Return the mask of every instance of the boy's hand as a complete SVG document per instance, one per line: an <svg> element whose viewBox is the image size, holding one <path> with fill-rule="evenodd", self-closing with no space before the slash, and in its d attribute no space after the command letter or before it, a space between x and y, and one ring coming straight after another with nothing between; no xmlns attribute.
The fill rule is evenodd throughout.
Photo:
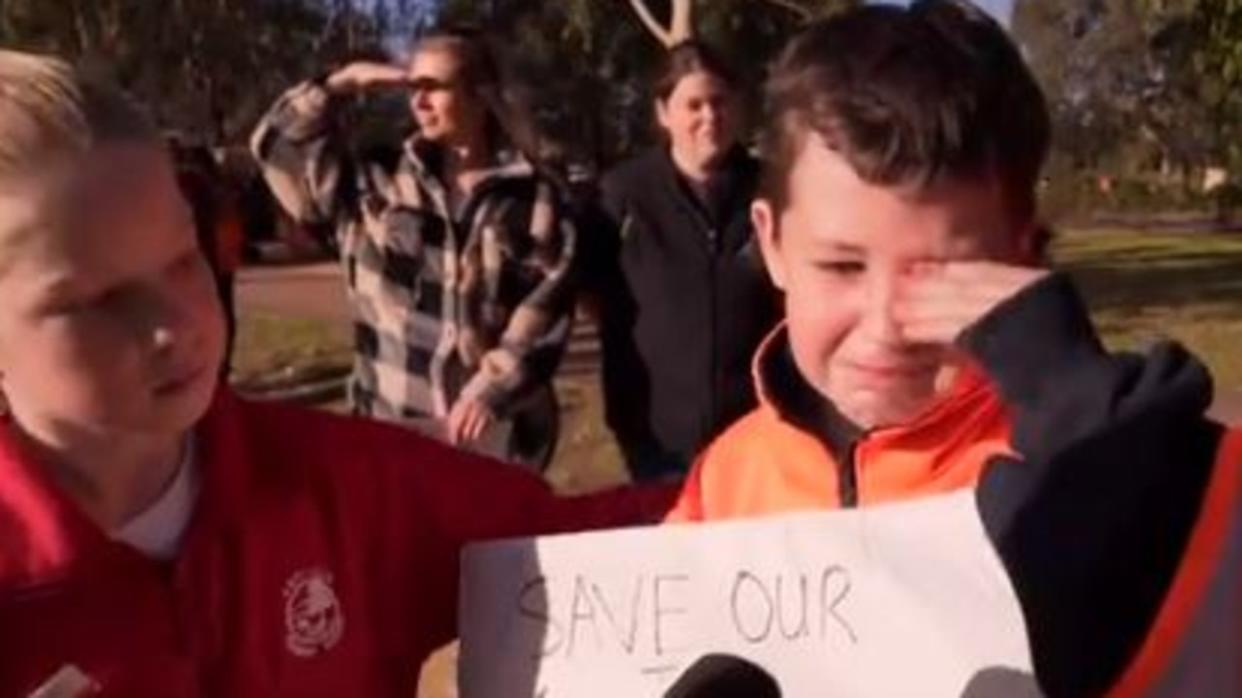
<svg viewBox="0 0 1242 698"><path fill-rule="evenodd" d="M480 401L472 399L459 400L451 409L447 419L447 437L450 444L459 445L479 439L483 433L495 420L495 415L487 405Z"/></svg>
<svg viewBox="0 0 1242 698"><path fill-rule="evenodd" d="M1021 267L986 261L920 263L911 269L901 283L894 309L894 318L905 340L914 343L939 344L946 345L954 343L963 331L976 322L999 304L1050 273L1047 269Z"/></svg>
<svg viewBox="0 0 1242 698"><path fill-rule="evenodd" d="M407 83L407 73L403 68L383 63L359 61L347 65L328 76L325 85L329 92L336 94L348 94L363 91L400 87Z"/></svg>

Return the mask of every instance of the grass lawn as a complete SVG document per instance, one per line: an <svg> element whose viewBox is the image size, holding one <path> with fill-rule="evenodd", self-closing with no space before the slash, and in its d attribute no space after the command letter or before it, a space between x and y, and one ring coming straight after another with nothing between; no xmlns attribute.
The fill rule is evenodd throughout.
<svg viewBox="0 0 1242 698"><path fill-rule="evenodd" d="M348 328L319 320L283 317L272 313L241 308L239 312L237 335L235 339L231 381L244 390L249 386L313 379L317 376L339 374L349 370L352 360Z"/></svg>
<svg viewBox="0 0 1242 698"><path fill-rule="evenodd" d="M1080 284L1106 341L1115 348L1138 348L1158 337L1174 337L1184 342L1209 363L1222 389L1242 390L1242 288L1242 236L1201 233L1157 234L1121 230L1083 230L1066 233L1054 246L1056 264L1072 273ZM243 385L284 380L300 375L319 375L347 370L350 360L347 329L319 321L287 318L242 309L235 359L234 379ZM557 454L547 476L556 488L569 492L589 491L626 480L617 451L603 423L596 373L579 364L557 380L563 415L562 432ZM424 677L420 698L447 698L454 695L451 650L436 655ZM339 401L327 407L341 408Z"/></svg>
<svg viewBox="0 0 1242 698"><path fill-rule="evenodd" d="M1054 248L1056 263L1074 275L1091 306L1097 325L1111 347L1139 348L1155 339L1169 337L1183 342L1208 363L1221 390L1242 390L1242 284L1242 235L1195 233L1159 234L1115 230L1076 231L1063 237Z"/></svg>

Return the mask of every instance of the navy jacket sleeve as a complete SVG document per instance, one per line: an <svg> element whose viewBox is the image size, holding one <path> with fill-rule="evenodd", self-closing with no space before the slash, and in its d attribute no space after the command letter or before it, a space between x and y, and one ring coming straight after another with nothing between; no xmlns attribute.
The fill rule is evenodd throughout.
<svg viewBox="0 0 1242 698"><path fill-rule="evenodd" d="M1143 355L1107 353L1097 338L1081 299L1067 276L1054 273L1014 296L964 333L959 343L985 367L1014 413L1013 445L1018 458L997 460L983 475L977 491L979 513L1021 600L1040 684L1050 696L1100 695L1116 679L1139 647L1171 583L1201 505L1222 430L1203 416L1212 398L1211 379L1203 365L1178 344L1162 342Z"/></svg>

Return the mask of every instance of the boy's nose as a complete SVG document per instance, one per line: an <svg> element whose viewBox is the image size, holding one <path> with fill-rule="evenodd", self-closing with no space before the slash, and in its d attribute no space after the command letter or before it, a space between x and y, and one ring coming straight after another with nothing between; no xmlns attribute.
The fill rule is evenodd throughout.
<svg viewBox="0 0 1242 698"><path fill-rule="evenodd" d="M175 343L175 335L171 327L163 326L157 326L152 333L152 343L157 351L162 351L171 348Z"/></svg>
<svg viewBox="0 0 1242 698"><path fill-rule="evenodd" d="M900 327L895 318L894 305L896 298L896 280L891 274L876 274L867 286L860 315L860 325L866 337L878 343L888 345L900 345L903 341Z"/></svg>
<svg viewBox="0 0 1242 698"><path fill-rule="evenodd" d="M151 349L157 353L168 351L181 342L191 324L192 311L187 301L164 289L150 288L144 295L141 314L141 323L145 341Z"/></svg>
<svg viewBox="0 0 1242 698"><path fill-rule="evenodd" d="M150 347L154 353L159 354L169 352L182 342L185 331L186 323L173 316L165 316L152 325L148 334Z"/></svg>

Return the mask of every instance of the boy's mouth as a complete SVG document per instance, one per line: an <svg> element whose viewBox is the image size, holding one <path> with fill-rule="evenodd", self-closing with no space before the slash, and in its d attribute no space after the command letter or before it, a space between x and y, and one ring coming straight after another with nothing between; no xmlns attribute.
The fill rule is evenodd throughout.
<svg viewBox="0 0 1242 698"><path fill-rule="evenodd" d="M882 383L903 382L922 378L935 372L936 365L924 363L850 362L846 366L851 371L855 373L865 382L878 382Z"/></svg>
<svg viewBox="0 0 1242 698"><path fill-rule="evenodd" d="M202 365L175 371L170 377L157 383L153 391L159 398L178 394L193 385L205 375L206 370Z"/></svg>

